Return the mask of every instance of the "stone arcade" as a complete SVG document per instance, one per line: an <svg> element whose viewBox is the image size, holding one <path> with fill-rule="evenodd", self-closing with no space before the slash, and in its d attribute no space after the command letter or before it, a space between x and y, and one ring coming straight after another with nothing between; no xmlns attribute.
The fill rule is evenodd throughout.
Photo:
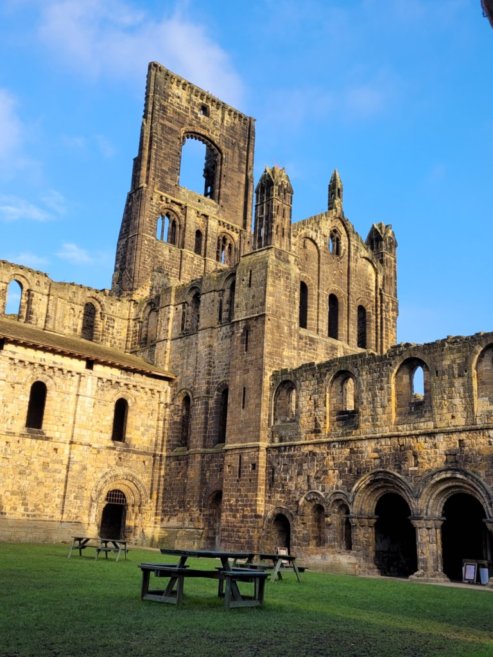
<svg viewBox="0 0 493 657"><path fill-rule="evenodd" d="M120 535L139 544L272 550L285 545L309 562L346 572L417 576L430 579L460 578L462 557L491 560L493 520L493 333L448 339L425 345L396 344L396 239L390 226L373 223L364 242L343 213L343 185L336 171L329 181L327 211L292 224L292 187L285 169L267 167L253 191L254 120L153 62L149 68L140 143L119 236L111 291L52 281L44 273L1 261L0 267L0 445L1 452L0 539L12 541L60 541L78 533ZM204 194L197 194L179 185L182 152L189 139L200 141L204 150ZM16 289L22 294L17 314L7 314L7 301Z"/></svg>

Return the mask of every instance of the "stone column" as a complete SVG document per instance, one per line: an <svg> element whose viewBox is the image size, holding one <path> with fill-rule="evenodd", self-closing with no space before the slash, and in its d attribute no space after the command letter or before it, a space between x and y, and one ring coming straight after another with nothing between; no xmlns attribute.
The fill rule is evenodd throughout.
<svg viewBox="0 0 493 657"><path fill-rule="evenodd" d="M443 522L443 518L437 518L430 517L426 518L412 518L411 521L416 531L417 555L417 571L409 577L437 581L449 581L443 571L442 546L442 540L441 529Z"/></svg>
<svg viewBox="0 0 493 657"><path fill-rule="evenodd" d="M485 519L483 520L493 539L493 518L489 518L491 519ZM493 589L493 576L489 578L489 581L488 586Z"/></svg>
<svg viewBox="0 0 493 657"><path fill-rule="evenodd" d="M358 554L362 573L372 575L378 575L379 572L375 564L375 524L377 520L376 516L351 515L350 518L352 529L352 543L354 552Z"/></svg>

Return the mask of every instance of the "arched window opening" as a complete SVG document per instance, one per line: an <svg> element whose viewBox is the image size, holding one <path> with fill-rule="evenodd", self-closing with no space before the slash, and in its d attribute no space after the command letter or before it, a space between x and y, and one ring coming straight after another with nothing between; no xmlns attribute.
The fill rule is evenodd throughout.
<svg viewBox="0 0 493 657"><path fill-rule="evenodd" d="M479 414L486 414L485 420L492 415L493 407L493 345L488 345L481 353L478 358L476 367L477 379L477 410Z"/></svg>
<svg viewBox="0 0 493 657"><path fill-rule="evenodd" d="M337 296L330 293L328 301L328 337L335 339L339 339L339 304Z"/></svg>
<svg viewBox="0 0 493 657"><path fill-rule="evenodd" d="M218 402L217 417L217 427L216 444L225 443L226 439L227 426L228 404L228 389L226 386L221 392L219 396Z"/></svg>
<svg viewBox="0 0 493 657"><path fill-rule="evenodd" d="M220 165L221 157L218 149L210 143L195 136L187 136L183 143L181 155L180 178L180 186L184 187L198 194L200 194L217 202L219 198Z"/></svg>
<svg viewBox="0 0 493 657"><path fill-rule="evenodd" d="M157 339L158 317L158 312L155 308L151 308L148 313L142 327L142 331L141 346L146 346L155 343Z"/></svg>
<svg viewBox="0 0 493 657"><path fill-rule="evenodd" d="M18 281L14 279L9 284L7 288L7 294L5 310L5 314L7 315L19 317L20 316L23 288L22 284Z"/></svg>
<svg viewBox="0 0 493 657"><path fill-rule="evenodd" d="M331 255L337 256L341 255L341 241L339 233L336 229L333 229L330 234L329 241L329 251Z"/></svg>
<svg viewBox="0 0 493 657"><path fill-rule="evenodd" d="M111 441L118 442L124 442L126 437L126 432L128 412L128 403L126 399L121 398L116 401L114 408L114 411Z"/></svg>
<svg viewBox="0 0 493 657"><path fill-rule="evenodd" d="M184 447L188 447L189 445L191 422L191 402L190 397L188 394L183 397L181 409L181 415L180 438L180 446Z"/></svg>
<svg viewBox="0 0 493 657"><path fill-rule="evenodd" d="M100 536L104 538L117 540L125 537L125 528L127 501L125 495L121 490L113 489L108 492L106 498L106 503L103 509L100 526Z"/></svg>
<svg viewBox="0 0 493 657"><path fill-rule="evenodd" d="M300 328L307 328L308 322L308 288L305 282L301 281L300 284L300 291L299 314L299 324Z"/></svg>
<svg viewBox="0 0 493 657"><path fill-rule="evenodd" d="M442 515L445 519L442 526L443 571L451 580L462 581L462 560L467 559L491 561L493 545L486 526L484 522L485 514L483 507L477 499L471 495L459 492L448 498L444 505Z"/></svg>
<svg viewBox="0 0 493 657"><path fill-rule="evenodd" d="M333 427L337 429L356 429L359 424L358 402L357 397L356 383L353 375L349 372L345 371L340 371L334 378L330 387L330 422Z"/></svg>
<svg viewBox="0 0 493 657"><path fill-rule="evenodd" d="M178 245L179 233L179 228L177 220L168 213L167 213L158 217L156 225L156 238L160 241L165 241L170 244L174 245Z"/></svg>
<svg viewBox="0 0 493 657"><path fill-rule="evenodd" d="M202 255L202 248L203 236L201 231L197 229L195 235L194 252L199 255Z"/></svg>
<svg viewBox="0 0 493 657"><path fill-rule="evenodd" d="M395 413L396 421L401 422L416 421L417 419L424 418L430 413L432 407L432 403L430 391L430 375L429 370L425 363L419 359L415 358L409 358L402 363L395 376Z"/></svg>
<svg viewBox="0 0 493 657"><path fill-rule="evenodd" d="M47 393L47 389L46 384L40 381L37 381L32 384L29 399L26 420L26 428L42 430Z"/></svg>
<svg viewBox="0 0 493 657"><path fill-rule="evenodd" d="M232 241L229 237L225 235L221 235L218 239L217 245L216 256L216 260L222 264L230 266L234 264L234 246Z"/></svg>
<svg viewBox="0 0 493 657"><path fill-rule="evenodd" d="M363 306L359 305L357 309L357 346L360 348L367 349L367 315L366 310Z"/></svg>
<svg viewBox="0 0 493 657"><path fill-rule="evenodd" d="M377 519L375 526L375 564L382 575L398 577L408 577L417 570L417 554L415 529L410 520L411 513L408 504L400 495L393 493L385 493L377 502L375 512Z"/></svg>
<svg viewBox="0 0 493 657"><path fill-rule="evenodd" d="M287 381L283 381L277 389L274 400L274 422L275 424L295 421L297 412L297 392L294 383Z"/></svg>
<svg viewBox="0 0 493 657"><path fill-rule="evenodd" d="M424 396L424 371L422 366L418 365L415 369L412 378L412 394L415 401L423 400Z"/></svg>
<svg viewBox="0 0 493 657"><path fill-rule="evenodd" d="M83 311L82 324L81 337L87 340L94 340L95 333L96 315L96 308L94 304L90 302L86 302Z"/></svg>

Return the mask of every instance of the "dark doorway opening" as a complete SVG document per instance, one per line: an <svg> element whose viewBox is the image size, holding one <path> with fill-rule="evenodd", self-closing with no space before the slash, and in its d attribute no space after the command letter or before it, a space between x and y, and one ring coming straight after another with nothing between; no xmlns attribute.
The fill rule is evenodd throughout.
<svg viewBox="0 0 493 657"><path fill-rule="evenodd" d="M483 507L473 496L463 493L457 493L449 498L445 503L443 509L444 522L442 526L442 539L443 571L451 580L462 581L462 559L470 559L489 560L491 556L491 544L486 526L483 521L485 514Z"/></svg>
<svg viewBox="0 0 493 657"><path fill-rule="evenodd" d="M378 517L375 526L375 563L381 574L386 576L407 577L417 570L417 561L416 538L415 530L410 521L410 509L407 503L400 495L392 493L386 493L379 499L376 506L375 513Z"/></svg>
<svg viewBox="0 0 493 657"><path fill-rule="evenodd" d="M290 523L288 519L285 515L281 514L277 514L274 518L273 522L273 526L275 541L275 547L287 548L290 552L291 542L291 534Z"/></svg>
<svg viewBox="0 0 493 657"><path fill-rule="evenodd" d="M108 492L106 499L106 504L103 510L102 514L100 530L100 536L104 538L120 539L125 537L126 503L126 498L123 492L115 489Z"/></svg>

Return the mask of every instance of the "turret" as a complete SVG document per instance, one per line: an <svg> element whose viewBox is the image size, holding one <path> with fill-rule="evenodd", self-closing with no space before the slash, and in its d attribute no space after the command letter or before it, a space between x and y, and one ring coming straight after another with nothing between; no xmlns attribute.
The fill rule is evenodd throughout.
<svg viewBox="0 0 493 657"><path fill-rule="evenodd" d="M339 174L337 170L334 170L331 177L328 188L328 211L335 211L338 215L343 216L343 185Z"/></svg>
<svg viewBox="0 0 493 657"><path fill-rule="evenodd" d="M276 166L271 168L266 167L260 179L256 189L254 240L254 248L259 249L266 246L274 246L286 250L290 250L291 238L291 222L293 189L288 176L284 168Z"/></svg>

